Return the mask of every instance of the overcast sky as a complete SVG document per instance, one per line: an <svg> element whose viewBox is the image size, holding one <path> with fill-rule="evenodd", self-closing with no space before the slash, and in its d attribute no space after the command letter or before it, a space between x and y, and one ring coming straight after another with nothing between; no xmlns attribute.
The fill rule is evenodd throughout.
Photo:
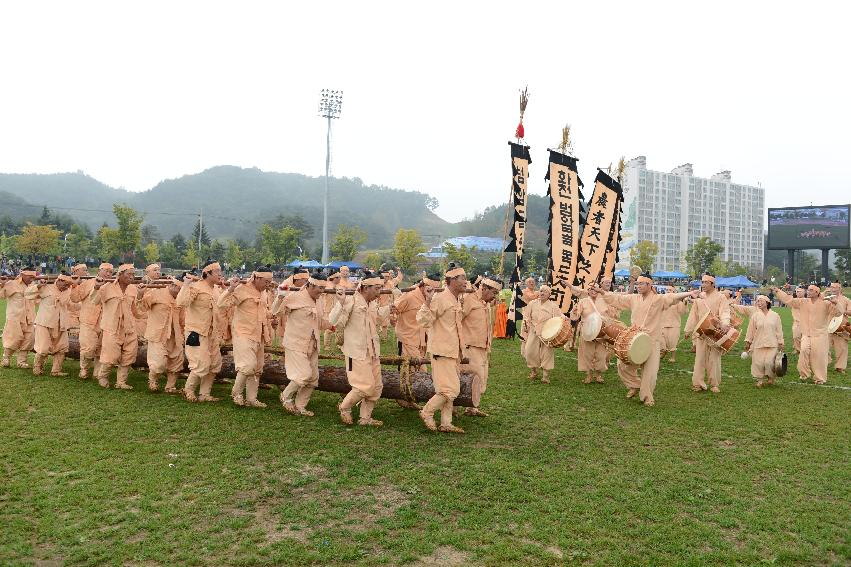
<svg viewBox="0 0 851 567"><path fill-rule="evenodd" d="M427 192L440 199L439 215L452 222L508 198L510 175L508 146L518 119L518 89L528 84L531 97L525 120L527 141L532 146L531 191L543 194L547 147L558 145L562 124L571 123L581 175L589 186L597 168L625 156L647 155L648 168L666 171L690 161L700 177L730 168L734 181L765 186L768 206L846 203L851 197L848 167L851 126L849 5L842 2L529 2L286 2L78 1L6 2L0 4L0 172L57 172L82 170L109 185L145 191L163 180L225 164L318 176L324 174L325 130L316 110L320 88L344 89L343 117L334 123L332 175L362 178L366 183Z"/></svg>

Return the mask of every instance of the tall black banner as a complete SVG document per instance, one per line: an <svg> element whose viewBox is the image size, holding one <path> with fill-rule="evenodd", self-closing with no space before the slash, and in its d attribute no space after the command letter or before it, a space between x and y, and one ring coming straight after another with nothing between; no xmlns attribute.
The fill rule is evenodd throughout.
<svg viewBox="0 0 851 567"><path fill-rule="evenodd" d="M515 265L509 280L509 284L512 289L512 294L507 315L506 336L513 338L516 334L517 322L522 320L522 308L526 305L522 298L521 277L523 266L523 254L527 216L528 184L528 170L531 159L528 146L509 142L511 150L512 172L512 190L511 205L513 209L513 219L506 246L505 252L515 252Z"/></svg>

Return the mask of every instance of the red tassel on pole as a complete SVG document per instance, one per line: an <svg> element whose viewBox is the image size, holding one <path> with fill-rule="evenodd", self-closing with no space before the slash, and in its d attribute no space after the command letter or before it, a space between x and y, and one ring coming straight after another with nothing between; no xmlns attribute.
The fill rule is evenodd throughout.
<svg viewBox="0 0 851 567"><path fill-rule="evenodd" d="M525 134L524 127L522 122L520 122L516 128L515 137L521 139L525 137L524 134Z"/></svg>

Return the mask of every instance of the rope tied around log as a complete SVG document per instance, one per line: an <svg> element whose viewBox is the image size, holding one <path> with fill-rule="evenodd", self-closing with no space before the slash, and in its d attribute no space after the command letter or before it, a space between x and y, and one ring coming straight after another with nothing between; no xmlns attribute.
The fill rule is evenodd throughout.
<svg viewBox="0 0 851 567"><path fill-rule="evenodd" d="M403 357L403 359L399 369L400 385L400 392L409 403L417 404L417 400L414 394L411 377L411 366L409 357Z"/></svg>

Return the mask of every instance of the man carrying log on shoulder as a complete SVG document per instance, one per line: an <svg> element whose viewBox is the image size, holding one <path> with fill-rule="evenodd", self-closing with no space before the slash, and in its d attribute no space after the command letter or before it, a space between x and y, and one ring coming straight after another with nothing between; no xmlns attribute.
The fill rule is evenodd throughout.
<svg viewBox="0 0 851 567"><path fill-rule="evenodd" d="M332 310L329 317L330 323L343 329L343 341L342 350L345 357L346 373L348 381L352 389L338 406L342 423L349 425L353 424L352 409L360 401L359 425L382 426L383 422L372 418L372 412L383 388L380 360L380 350L379 329L382 321L387 321L396 308L392 303L379 308L377 300L384 285L384 280L368 272L361 281L354 294L347 297L343 289L338 287L336 295L337 303Z"/></svg>
<svg viewBox="0 0 851 567"><path fill-rule="evenodd" d="M133 390L127 382L130 367L136 360L138 349L138 338L136 328L136 319L137 315L136 302L141 296L143 290L134 285L135 269L133 264L123 264L117 269L115 281L105 283L98 277L90 295L90 300L93 304L102 306L100 325L102 333L102 341L98 373L98 380L100 387L109 388L109 376L114 365L118 367L115 389Z"/></svg>
<svg viewBox="0 0 851 567"><path fill-rule="evenodd" d="M314 413L306 409L314 389L318 386L319 374L318 362L321 331L330 327L324 316L322 305L317 301L323 292L326 281L317 275L309 275L304 279L305 283L300 289L285 296L278 296L271 308L273 316L279 316L287 322L283 340L286 375L290 382L280 395L280 400L285 411L296 416L312 417Z"/></svg>
<svg viewBox="0 0 851 567"><path fill-rule="evenodd" d="M458 298L467 288L467 277L463 268L450 264L445 276L444 290L435 296L431 288L425 288L426 297L425 302L417 313L417 321L429 331L428 350L431 354L432 377L436 393L426 404L419 414L428 430L457 433L464 433L463 429L452 424L453 410L453 402L460 392L460 365L463 351L462 308ZM441 410L441 423L439 427L434 422L434 412Z"/></svg>
<svg viewBox="0 0 851 567"><path fill-rule="evenodd" d="M423 275L421 279L412 290L405 292L395 300L396 315L395 332L399 356L422 359L426 357L427 335L426 331L417 321L416 316L420 308L425 302L425 288L429 287L435 289L441 285L437 276L433 278ZM396 400L399 406L410 409L420 409L419 405L407 400ZM412 370L420 370L419 366L412 366Z"/></svg>
<svg viewBox="0 0 851 567"><path fill-rule="evenodd" d="M190 371L184 387L184 396L188 402L216 402L220 399L212 396L212 388L215 378L222 366L222 358L220 348L224 318L217 304L220 292L216 286L224 281L220 264L214 261L203 268L201 279L188 285L184 283L176 298L176 304L185 309L185 353Z"/></svg>
<svg viewBox="0 0 851 567"><path fill-rule="evenodd" d="M480 400L481 395L486 391L489 369L489 356L493 337L490 305L494 300L503 286L502 282L486 276L482 278L477 290L472 293L468 293L463 296L462 309L462 334L465 345L464 355L469 361L461 368L474 376L473 385L474 392L473 401ZM465 415L469 416L488 417L487 413L479 409L477 402L474 407L465 408Z"/></svg>
<svg viewBox="0 0 851 567"><path fill-rule="evenodd" d="M71 326L71 320L69 312L70 290L74 280L71 276L60 274L53 285L48 284L43 281L31 284L25 292L26 299L39 302L39 308L34 323L34 343L35 357L33 367L33 374L39 376L43 374L43 366L48 354L53 356L51 376L62 377L67 376L62 367L63 360L68 350L68 330Z"/></svg>
<svg viewBox="0 0 851 567"><path fill-rule="evenodd" d="M273 277L272 271L254 271L248 282L242 285L239 278L235 276L228 281L229 286L218 299L218 307L223 310L234 308L232 328L233 354L237 374L231 391L232 399L236 405L257 408L265 408L266 404L257 400L260 375L262 374L265 358L265 346L272 344L273 330L267 300L267 288Z"/></svg>
<svg viewBox="0 0 851 567"><path fill-rule="evenodd" d="M6 298L6 315L2 339L3 348L2 367L10 367L12 355L17 351L17 368L31 368L27 361L28 353L34 346L34 322L36 315L36 300L25 298L25 292L38 275L37 270L28 268L21 271L18 277L10 281L0 281L0 299Z"/></svg>
<svg viewBox="0 0 851 567"><path fill-rule="evenodd" d="M176 385L178 375L183 368L185 358L183 340L183 309L176 304L176 299L182 284L174 278L171 283L163 287L145 289L141 298L137 300L137 311L148 315L144 318L146 322L145 337L147 343L148 387L151 392L159 391L159 376L165 372L167 376L164 392L174 394L179 392ZM150 265L145 273L150 271Z"/></svg>

